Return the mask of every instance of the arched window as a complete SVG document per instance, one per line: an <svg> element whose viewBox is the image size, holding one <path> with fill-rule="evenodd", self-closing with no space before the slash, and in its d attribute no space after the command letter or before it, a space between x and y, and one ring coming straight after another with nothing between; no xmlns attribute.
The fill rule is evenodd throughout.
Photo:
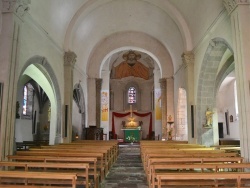
<svg viewBox="0 0 250 188"><path fill-rule="evenodd" d="M22 112L23 118L27 119L31 119L32 117L34 97L34 90L33 86L29 83L28 83L24 86L23 91L23 108Z"/></svg>
<svg viewBox="0 0 250 188"><path fill-rule="evenodd" d="M129 87L128 92L128 102L129 104L133 104L136 103L136 91L135 87Z"/></svg>
<svg viewBox="0 0 250 188"><path fill-rule="evenodd" d="M27 94L28 96L27 92L28 94L27 89L28 91L26 84L24 87L23 96L24 94L23 99L23 113L21 114L26 115L27 113L27 97L28 99Z"/></svg>

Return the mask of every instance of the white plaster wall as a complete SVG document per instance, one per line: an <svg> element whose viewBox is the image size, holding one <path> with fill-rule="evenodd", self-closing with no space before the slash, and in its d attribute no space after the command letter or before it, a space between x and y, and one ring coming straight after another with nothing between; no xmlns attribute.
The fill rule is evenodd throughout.
<svg viewBox="0 0 250 188"><path fill-rule="evenodd" d="M79 109L74 101L73 100L72 113L72 121L73 129L76 130L79 136L79 140L81 138L82 134L82 125L86 125L87 120L88 116L88 111L86 108L88 104L87 95L88 94L87 89L87 76L85 72L81 72L83 71L75 64L73 72L73 86L80 83L81 86L83 91L85 107L84 111L85 115L85 122L82 122L82 114L79 113ZM78 58L76 58L77 60L78 62Z"/></svg>
<svg viewBox="0 0 250 188"><path fill-rule="evenodd" d="M220 89L217 96L217 100L218 118L218 122L223 122L223 126L224 138L239 139L240 135L239 134L239 122L236 118L235 104L234 85L234 79L227 84L221 88ZM229 111L227 112L229 112L228 116L233 115L233 122L230 122L228 119L229 127L229 135L227 135L226 123L225 116L225 112Z"/></svg>
<svg viewBox="0 0 250 188"><path fill-rule="evenodd" d="M16 142L31 141L33 141L32 126L32 120L26 120L20 119L16 119L15 130L15 136Z"/></svg>
<svg viewBox="0 0 250 188"><path fill-rule="evenodd" d="M81 119L82 115L79 113L79 109L74 100L73 99L72 108L72 133L73 131L72 139L74 140L76 132L79 136L79 138L81 138L82 128L82 124Z"/></svg>

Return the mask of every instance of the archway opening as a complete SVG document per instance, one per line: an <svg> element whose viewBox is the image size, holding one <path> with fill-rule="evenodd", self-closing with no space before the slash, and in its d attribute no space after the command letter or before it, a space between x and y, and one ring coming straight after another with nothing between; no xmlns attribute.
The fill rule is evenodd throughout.
<svg viewBox="0 0 250 188"><path fill-rule="evenodd" d="M32 83L34 89L37 96L34 100L34 107L32 112L33 116L32 129L32 136L33 140L35 139L39 139L49 140L50 145L61 142L61 114L60 110L61 108L59 88L57 82L55 75L52 69L46 59L42 57L35 56L27 61L26 65L23 68L19 77L17 93L18 97L21 92L20 98L18 98L20 105L23 104L23 96L24 92L23 91L24 85L28 83ZM36 135L39 133L38 129L46 132L47 136L41 135ZM19 112L21 115L21 111L19 108ZM34 117L36 114L36 120ZM40 114L42 111L43 115Z"/></svg>

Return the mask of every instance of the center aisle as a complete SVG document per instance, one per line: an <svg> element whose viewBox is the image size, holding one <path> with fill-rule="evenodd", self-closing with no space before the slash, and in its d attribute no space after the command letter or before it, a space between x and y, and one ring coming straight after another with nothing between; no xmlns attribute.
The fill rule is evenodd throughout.
<svg viewBox="0 0 250 188"><path fill-rule="evenodd" d="M128 144L124 144L119 146L119 155L117 160L112 167L109 172L103 183L102 182L101 188L148 188L147 179L146 180L146 175L143 168L141 159L140 154L140 148L139 144L136 143L132 145Z"/></svg>

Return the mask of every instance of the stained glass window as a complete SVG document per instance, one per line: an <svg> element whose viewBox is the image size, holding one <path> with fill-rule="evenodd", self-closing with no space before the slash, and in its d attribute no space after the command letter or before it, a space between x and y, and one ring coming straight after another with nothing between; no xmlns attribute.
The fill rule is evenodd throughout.
<svg viewBox="0 0 250 188"><path fill-rule="evenodd" d="M130 87L128 90L128 103L133 104L131 103L136 103L136 89L134 87Z"/></svg>
<svg viewBox="0 0 250 188"><path fill-rule="evenodd" d="M34 90L33 86L29 83L27 83L23 88L23 101L22 116L23 114L22 118L29 119L33 118L32 117L33 104L34 96Z"/></svg>
<svg viewBox="0 0 250 188"><path fill-rule="evenodd" d="M24 93L23 102L23 115L26 115L27 113L27 97L28 99L27 95L28 91L27 93L27 86L24 86L24 91L23 95Z"/></svg>

